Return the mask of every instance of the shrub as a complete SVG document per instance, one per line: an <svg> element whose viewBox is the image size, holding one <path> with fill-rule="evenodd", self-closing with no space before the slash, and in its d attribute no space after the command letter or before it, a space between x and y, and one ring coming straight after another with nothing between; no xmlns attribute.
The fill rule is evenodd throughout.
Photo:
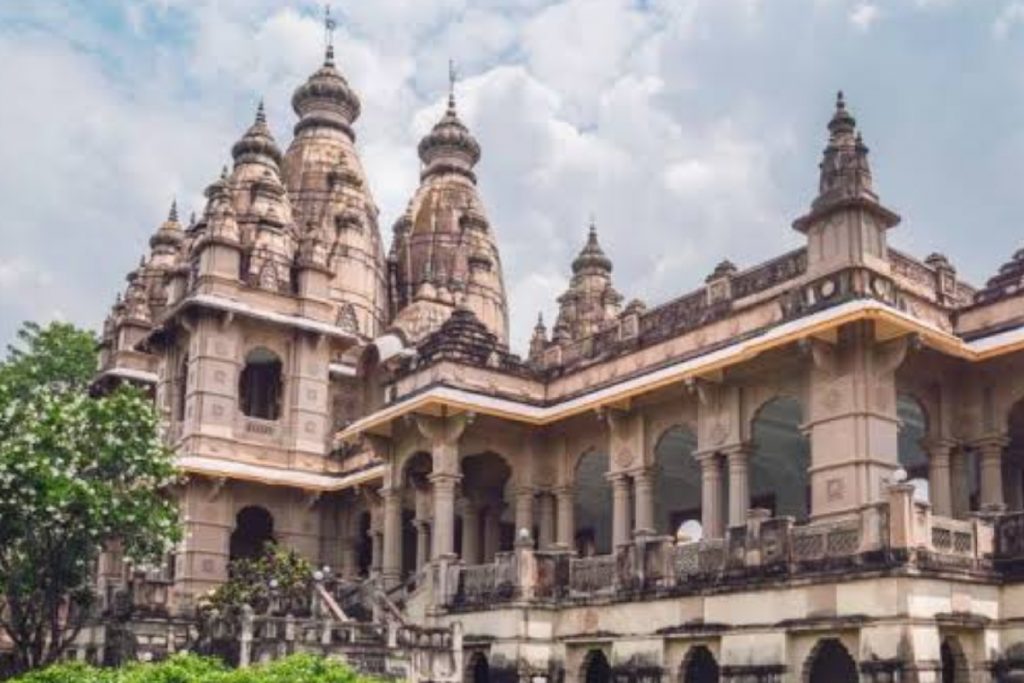
<svg viewBox="0 0 1024 683"><path fill-rule="evenodd" d="M79 663L65 663L28 673L11 681L10 683L377 683L376 679L360 674L344 664L317 656L305 654L294 655L274 662L245 669L230 670L216 660L183 653L158 663L135 663L114 669L98 668Z"/></svg>

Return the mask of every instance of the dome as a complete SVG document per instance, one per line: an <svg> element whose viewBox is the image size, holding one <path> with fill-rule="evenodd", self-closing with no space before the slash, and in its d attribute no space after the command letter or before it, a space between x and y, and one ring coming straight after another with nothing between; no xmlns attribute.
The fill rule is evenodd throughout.
<svg viewBox="0 0 1024 683"><path fill-rule="evenodd" d="M178 220L177 206L175 200L172 204L166 222L165 220L150 239L150 245L152 249L164 246L176 249L180 246L184 238L184 232Z"/></svg>
<svg viewBox="0 0 1024 683"><path fill-rule="evenodd" d="M598 242L597 237L596 227L592 224L590 228L587 241L580 253L574 260L572 264L572 269L574 273L578 273L586 269L597 269L609 272L612 270L612 262L604 253Z"/></svg>
<svg viewBox="0 0 1024 683"><path fill-rule="evenodd" d="M421 177L425 178L435 174L450 172L462 174L475 181L472 169L480 159L481 153L480 145L459 118L456 111L454 95L450 95L446 112L442 118L420 142L418 148L419 156L424 165Z"/></svg>
<svg viewBox="0 0 1024 683"><path fill-rule="evenodd" d="M243 163L259 163L270 166L277 170L283 159L282 153L278 147L267 124L263 102L261 101L258 107L254 123L246 132L240 140L232 146L232 155L236 166Z"/></svg>
<svg viewBox="0 0 1024 683"><path fill-rule="evenodd" d="M305 83L297 88L292 97L292 106L299 119L295 127L296 134L308 126L325 126L341 130L351 139L355 140L352 125L359 117L361 110L360 100L347 81L335 67L333 47L329 45L324 63Z"/></svg>

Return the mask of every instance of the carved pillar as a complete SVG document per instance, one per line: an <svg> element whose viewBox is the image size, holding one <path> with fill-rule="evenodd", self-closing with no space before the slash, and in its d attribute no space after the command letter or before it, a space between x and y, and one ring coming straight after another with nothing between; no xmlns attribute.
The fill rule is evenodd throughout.
<svg viewBox="0 0 1024 683"><path fill-rule="evenodd" d="M525 529L529 532L531 539L533 535L534 517L533 504L534 506L534 492L532 488L522 487L516 491L514 518L515 516L515 534L514 543L518 544L520 540L521 529Z"/></svg>
<svg viewBox="0 0 1024 683"><path fill-rule="evenodd" d="M538 495L537 503L539 520L538 527L538 537L539 548L543 550L549 549L554 545L556 537L555 520L555 500L552 494L547 492L543 492Z"/></svg>
<svg viewBox="0 0 1024 683"><path fill-rule="evenodd" d="M480 564L481 560L480 549L480 522L479 507L476 501L467 497L462 500L462 558L465 563L471 565Z"/></svg>
<svg viewBox="0 0 1024 683"><path fill-rule="evenodd" d="M397 584L401 580L402 564L402 509L401 490L388 488L382 492L384 509L383 530L383 559L382 574L385 585L389 587Z"/></svg>
<svg viewBox="0 0 1024 683"><path fill-rule="evenodd" d="M649 468L635 472L634 477L635 509L635 523L634 536L652 535L657 531L654 516L653 481L653 473Z"/></svg>
<svg viewBox="0 0 1024 683"><path fill-rule="evenodd" d="M722 479L721 456L715 451L698 455L698 459L701 468L702 482L702 530L705 538L715 539L723 537L722 511L723 507L722 498Z"/></svg>
<svg viewBox="0 0 1024 683"><path fill-rule="evenodd" d="M952 516L957 519L966 519L970 512L970 492L969 487L970 477L968 469L969 460L966 452L961 446L953 450L950 455L951 485L950 484Z"/></svg>
<svg viewBox="0 0 1024 683"><path fill-rule="evenodd" d="M991 437L974 442L980 459L980 505L983 510L997 509L1004 506L1002 473L1003 451L1008 441L1003 437Z"/></svg>
<svg viewBox="0 0 1024 683"><path fill-rule="evenodd" d="M557 544L561 550L575 551L575 528L573 491L571 487L567 486L555 490L557 510Z"/></svg>
<svg viewBox="0 0 1024 683"><path fill-rule="evenodd" d="M422 519L418 519L414 522L416 531L416 548L415 567L417 572L421 571L429 560L429 549L430 525L428 521Z"/></svg>
<svg viewBox="0 0 1024 683"><path fill-rule="evenodd" d="M379 530L374 529L372 532L371 545L371 561L370 572L371 576L377 576L381 574L382 564L382 557L383 535Z"/></svg>
<svg viewBox="0 0 1024 683"><path fill-rule="evenodd" d="M484 562L493 562L496 554L500 549L500 523L503 505L499 499L494 499L485 509L483 521L483 542Z"/></svg>
<svg viewBox="0 0 1024 683"><path fill-rule="evenodd" d="M738 526L745 525L750 502L748 461L752 448L747 444L737 444L737 445L723 449L727 462L729 481L729 526Z"/></svg>
<svg viewBox="0 0 1024 683"><path fill-rule="evenodd" d="M926 439L922 444L928 454L929 460L929 491L932 510L935 515L949 517L953 516L953 500L951 470L951 454L956 442L946 439Z"/></svg>
<svg viewBox="0 0 1024 683"><path fill-rule="evenodd" d="M434 473L429 476L433 487L434 521L432 558L437 559L446 558L455 560L454 547L454 497L456 485L460 477L454 474L440 473Z"/></svg>
<svg viewBox="0 0 1024 683"><path fill-rule="evenodd" d="M621 546L629 543L630 537L629 482L626 476L622 474L616 474L609 477L612 483L613 505L612 546L613 552Z"/></svg>

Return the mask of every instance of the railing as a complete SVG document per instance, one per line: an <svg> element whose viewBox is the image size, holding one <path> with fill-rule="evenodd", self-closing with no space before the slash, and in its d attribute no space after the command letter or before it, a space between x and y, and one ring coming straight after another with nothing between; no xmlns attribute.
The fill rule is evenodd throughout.
<svg viewBox="0 0 1024 683"><path fill-rule="evenodd" d="M518 583L514 553L499 553L493 563L467 566L460 568L457 601L467 604L480 604L497 599L507 599L515 596Z"/></svg>
<svg viewBox="0 0 1024 683"><path fill-rule="evenodd" d="M608 592L613 591L616 585L618 560L617 555L613 554L581 558L574 558L570 560L569 569L569 583L570 593L575 594L583 593L590 594Z"/></svg>
<svg viewBox="0 0 1024 683"><path fill-rule="evenodd" d="M798 562L808 562L821 561L831 558L855 556L860 550L861 534L859 522L822 525L813 525L794 527L792 531L792 560Z"/></svg>

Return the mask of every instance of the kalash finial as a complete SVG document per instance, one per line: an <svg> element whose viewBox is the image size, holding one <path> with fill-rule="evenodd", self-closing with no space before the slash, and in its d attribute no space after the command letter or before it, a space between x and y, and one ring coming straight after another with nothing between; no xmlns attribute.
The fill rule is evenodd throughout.
<svg viewBox="0 0 1024 683"><path fill-rule="evenodd" d="M329 3L325 7L324 21L325 33L325 65L334 66L334 46L333 41L336 22L331 15L331 9Z"/></svg>
<svg viewBox="0 0 1024 683"><path fill-rule="evenodd" d="M178 222L178 213L176 197L172 199L172 203L169 210L168 219L169 222Z"/></svg>

